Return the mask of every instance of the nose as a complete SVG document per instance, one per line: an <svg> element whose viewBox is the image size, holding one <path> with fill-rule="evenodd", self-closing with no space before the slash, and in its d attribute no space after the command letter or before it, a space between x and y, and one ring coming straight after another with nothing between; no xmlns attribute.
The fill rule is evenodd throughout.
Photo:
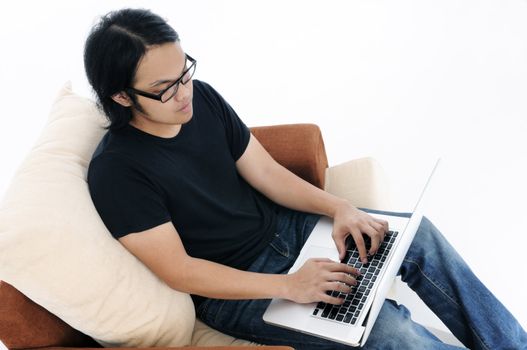
<svg viewBox="0 0 527 350"><path fill-rule="evenodd" d="M192 86L192 81L189 81L185 84L179 84L179 86L174 98L179 102L187 100L191 94Z"/></svg>

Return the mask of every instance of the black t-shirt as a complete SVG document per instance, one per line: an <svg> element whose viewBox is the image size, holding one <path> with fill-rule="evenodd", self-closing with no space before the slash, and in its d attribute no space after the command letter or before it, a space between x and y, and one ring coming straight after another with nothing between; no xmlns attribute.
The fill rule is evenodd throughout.
<svg viewBox="0 0 527 350"><path fill-rule="evenodd" d="M146 230L167 222L172 221L181 238L186 251L190 256L205 259L241 269L246 269L271 239L276 230L275 204L254 189L238 174L235 163L244 152L249 141L250 132L226 101L208 84L194 79L193 116L189 122L182 125L179 133L173 138L162 138L149 134L129 125L117 131L107 131L93 155L88 172L89 190L96 209L108 229L115 238Z"/></svg>

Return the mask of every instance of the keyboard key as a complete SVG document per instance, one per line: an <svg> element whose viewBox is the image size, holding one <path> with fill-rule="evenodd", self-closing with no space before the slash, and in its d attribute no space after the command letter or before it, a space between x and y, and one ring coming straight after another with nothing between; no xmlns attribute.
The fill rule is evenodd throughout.
<svg viewBox="0 0 527 350"><path fill-rule="evenodd" d="M338 314L338 316L336 318L337 321L342 321L344 319L344 315L340 314Z"/></svg>
<svg viewBox="0 0 527 350"><path fill-rule="evenodd" d="M345 317L344 318L344 322L346 323L350 323L351 319L352 319L352 315L351 313L347 313Z"/></svg>
<svg viewBox="0 0 527 350"><path fill-rule="evenodd" d="M321 316L323 317L327 317L329 314L332 308L331 304L327 304L323 311Z"/></svg>
<svg viewBox="0 0 527 350"><path fill-rule="evenodd" d="M313 313L313 315L315 315L316 316L320 310L319 309L315 309Z"/></svg>

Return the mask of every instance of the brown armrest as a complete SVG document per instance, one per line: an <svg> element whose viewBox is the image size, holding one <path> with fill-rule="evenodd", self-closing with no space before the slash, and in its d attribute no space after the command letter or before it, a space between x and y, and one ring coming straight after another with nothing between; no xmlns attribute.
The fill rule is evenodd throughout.
<svg viewBox="0 0 527 350"><path fill-rule="evenodd" d="M252 127L251 132L276 161L303 179L322 189L324 188L325 170L328 166L326 153L320 129L316 124L285 124L280 125Z"/></svg>
<svg viewBox="0 0 527 350"><path fill-rule="evenodd" d="M71 327L62 320L28 298L14 287L4 281L0 281L0 338L8 349L24 349L30 347L42 347L58 345L75 346L100 346L93 339Z"/></svg>

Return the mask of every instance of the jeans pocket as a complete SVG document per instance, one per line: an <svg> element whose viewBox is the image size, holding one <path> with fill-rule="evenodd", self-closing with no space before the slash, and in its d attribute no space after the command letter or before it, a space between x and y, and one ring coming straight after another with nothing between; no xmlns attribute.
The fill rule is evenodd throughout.
<svg viewBox="0 0 527 350"><path fill-rule="evenodd" d="M275 233L275 238L271 241L270 246L279 254L287 258L291 257L290 256L290 250L288 245L286 241L284 241L278 233Z"/></svg>
<svg viewBox="0 0 527 350"><path fill-rule="evenodd" d="M218 323L221 315L221 311L226 300L220 299L208 299L203 301L197 311L197 317L206 324L212 327L216 327L219 323Z"/></svg>

